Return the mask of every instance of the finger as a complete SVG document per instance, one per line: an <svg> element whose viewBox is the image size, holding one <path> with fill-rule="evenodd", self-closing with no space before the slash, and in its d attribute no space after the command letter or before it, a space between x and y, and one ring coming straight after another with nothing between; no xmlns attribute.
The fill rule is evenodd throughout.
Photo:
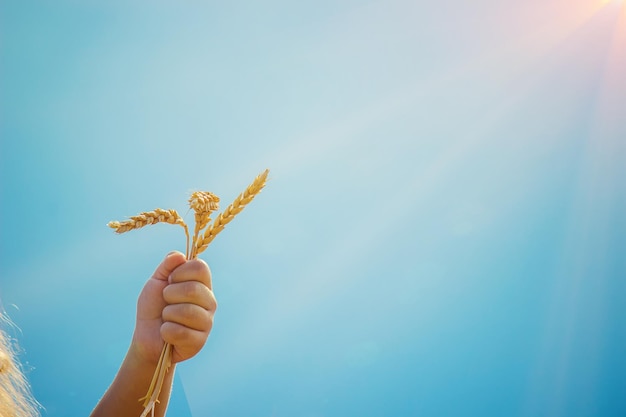
<svg viewBox="0 0 626 417"><path fill-rule="evenodd" d="M202 283L210 289L212 289L211 275L209 267L204 261L196 259L197 260L191 260L187 262L179 268L177 268L169 275L169 282L174 283L192 281L197 281Z"/></svg>
<svg viewBox="0 0 626 417"><path fill-rule="evenodd" d="M198 353L204 345L208 337L209 332L194 330L176 323L166 322L162 324L160 330L161 336L164 341L174 346L177 351L181 352L182 358L184 360Z"/></svg>
<svg viewBox="0 0 626 417"><path fill-rule="evenodd" d="M195 304L174 304L166 306L163 310L162 317L164 322L169 322L181 325L193 330L207 332L211 329L213 321L213 313Z"/></svg>
<svg viewBox="0 0 626 417"><path fill-rule="evenodd" d="M175 271L178 267L186 262L185 256L179 252L175 251L169 253L155 271L152 277L159 280L167 281L169 276Z"/></svg>
<svg viewBox="0 0 626 417"><path fill-rule="evenodd" d="M163 291L163 297L167 304L180 304L185 303L197 305L207 310L214 312L217 307L217 302L213 293L205 284L197 281L187 281L167 285Z"/></svg>

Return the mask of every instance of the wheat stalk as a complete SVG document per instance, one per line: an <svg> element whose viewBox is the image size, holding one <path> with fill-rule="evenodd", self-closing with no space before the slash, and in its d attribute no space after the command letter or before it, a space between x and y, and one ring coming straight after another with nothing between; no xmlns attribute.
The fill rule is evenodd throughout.
<svg viewBox="0 0 626 417"><path fill-rule="evenodd" d="M145 407L140 417L146 417L151 412L154 417L154 410L167 372L171 365L172 350L171 352L172 344L166 343L163 348L147 393L144 397L140 398L139 401L144 400L143 406Z"/></svg>
<svg viewBox="0 0 626 417"><path fill-rule="evenodd" d="M244 209L246 205L252 201L255 196L261 192L265 185L269 171L266 169L263 173L259 174L243 193L240 194L223 212L219 214L214 223L208 226L201 240L200 239L196 242L194 251L196 255L201 253L207 248L209 244L224 228L232 219Z"/></svg>
<svg viewBox="0 0 626 417"><path fill-rule="evenodd" d="M194 191L188 201L191 209L195 211L195 223L191 253L189 249L190 239L188 227L176 210L156 209L150 212L143 212L122 222L116 221L110 221L107 225L112 228L119 234L132 230L141 228L148 225L162 222L181 225L185 231L187 244L186 259L195 259L199 253L203 252L215 237L261 190L265 185L269 171L265 169L263 173L259 174L243 193L238 196L232 204L228 206L226 210L217 217L213 224L207 227L211 220L210 216L212 212L218 209L219 198L212 193L203 191ZM146 417L150 412L154 417L154 411L166 374L172 363L172 345L165 342L152 379L146 395L138 400L143 402L144 410L140 417ZM201 237L200 233L206 226L207 229Z"/></svg>

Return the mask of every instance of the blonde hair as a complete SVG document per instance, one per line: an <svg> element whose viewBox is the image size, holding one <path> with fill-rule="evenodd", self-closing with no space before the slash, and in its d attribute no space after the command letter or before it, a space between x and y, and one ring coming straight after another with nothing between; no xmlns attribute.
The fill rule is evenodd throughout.
<svg viewBox="0 0 626 417"><path fill-rule="evenodd" d="M40 406L33 397L31 393L30 386L24 375L22 366L17 359L15 340L8 334L4 330L5 327L15 327L6 316L0 310L0 417L37 417L40 415L38 410Z"/></svg>

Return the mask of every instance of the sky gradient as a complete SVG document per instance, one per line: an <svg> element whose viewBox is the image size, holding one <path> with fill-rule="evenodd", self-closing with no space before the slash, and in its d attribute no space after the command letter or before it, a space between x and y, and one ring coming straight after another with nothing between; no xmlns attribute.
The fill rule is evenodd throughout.
<svg viewBox="0 0 626 417"><path fill-rule="evenodd" d="M200 355L178 366L170 415L199 417L576 416L626 416L626 58L626 6L624 1L585 0L303 1L230 2L106 1L0 1L0 303L20 330L15 332L33 389L46 417L87 416L114 376L132 335L136 299L146 279L169 250L185 250L181 228L159 225L118 236L105 223L158 207L176 209L193 223L185 202L192 190L214 191L226 207L261 170L271 169L267 187L200 256L210 264L218 307L210 339Z"/></svg>

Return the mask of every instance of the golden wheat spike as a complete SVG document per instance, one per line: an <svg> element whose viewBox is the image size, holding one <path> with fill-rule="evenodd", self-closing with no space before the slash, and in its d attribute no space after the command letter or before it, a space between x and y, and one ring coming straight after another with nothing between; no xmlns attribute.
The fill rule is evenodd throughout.
<svg viewBox="0 0 626 417"><path fill-rule="evenodd" d="M120 234L132 230L138 229L151 224L162 223L176 224L181 226L184 228L187 240L187 252L189 252L189 234L187 225L177 211L173 209L167 210L158 208L148 212L143 212L135 216L131 216L128 220L122 222L116 221L112 221L107 224L107 226L115 230L116 233Z"/></svg>
<svg viewBox="0 0 626 417"><path fill-rule="evenodd" d="M185 225L185 224L181 216L174 209L166 210L157 208L155 210L147 212L143 212L136 216L132 216L127 220L122 222L116 221L111 221L106 225L116 230L114 231L119 234L132 230L141 228L147 225L163 222L171 224L176 224Z"/></svg>
<svg viewBox="0 0 626 417"><path fill-rule="evenodd" d="M210 192L202 191L194 191L188 200L191 208L197 213L211 212L216 210L219 208L218 204L220 200L216 195Z"/></svg>
<svg viewBox="0 0 626 417"><path fill-rule="evenodd" d="M248 203L252 201L255 196L260 193L266 183L269 172L267 168L263 173L259 174L243 193L240 194L216 219L213 224L209 225L202 238L197 240L194 253L197 255L201 253L207 248L209 244L216 236L220 232L224 229L225 225L229 223L233 218L243 210Z"/></svg>
<svg viewBox="0 0 626 417"><path fill-rule="evenodd" d="M216 195L210 192L202 191L194 191L189 200L189 204L195 213L195 226L192 241L192 248L188 258L195 259L196 255L195 250L198 238L198 234L208 225L211 220L211 213L219 208L218 204L220 200Z"/></svg>

